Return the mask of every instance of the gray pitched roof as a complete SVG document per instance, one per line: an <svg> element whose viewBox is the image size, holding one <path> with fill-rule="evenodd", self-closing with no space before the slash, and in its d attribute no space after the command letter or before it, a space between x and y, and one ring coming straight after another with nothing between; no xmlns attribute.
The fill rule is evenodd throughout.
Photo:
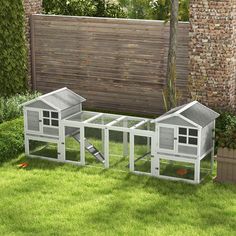
<svg viewBox="0 0 236 236"><path fill-rule="evenodd" d="M204 127L213 121L218 117L219 117L219 114L211 109L196 101L189 103L172 109L156 119L155 120L156 122L167 119L168 118L171 116L182 116L193 122L198 125L202 127Z"/></svg>
<svg viewBox="0 0 236 236"><path fill-rule="evenodd" d="M39 100L43 101L44 102L50 106L57 109L58 110L64 110L71 107L79 104L85 101L86 99L79 95L75 93L71 90L65 87L66 88L59 89L47 94L40 96L34 100L27 102L21 105L28 105Z"/></svg>
<svg viewBox="0 0 236 236"><path fill-rule="evenodd" d="M213 121L220 115L207 107L198 102L194 104L187 109L182 111L180 114L188 119L201 126L202 127L204 127Z"/></svg>

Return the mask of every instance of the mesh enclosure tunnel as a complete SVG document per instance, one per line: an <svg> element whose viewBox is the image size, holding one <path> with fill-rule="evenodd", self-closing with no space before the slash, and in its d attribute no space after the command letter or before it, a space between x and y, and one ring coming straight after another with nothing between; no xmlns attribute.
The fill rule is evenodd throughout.
<svg viewBox="0 0 236 236"><path fill-rule="evenodd" d="M219 114L196 101L175 108L155 119L97 112L85 111L82 108L82 103L86 100L68 88L63 88L41 96L24 104L25 146L25 150L26 154L32 157L37 157L60 162L71 163L83 166L86 165L92 165L102 168L113 168L156 177L173 180L180 180L192 183L198 183L211 173L213 164L214 144L214 134L215 120Z"/></svg>

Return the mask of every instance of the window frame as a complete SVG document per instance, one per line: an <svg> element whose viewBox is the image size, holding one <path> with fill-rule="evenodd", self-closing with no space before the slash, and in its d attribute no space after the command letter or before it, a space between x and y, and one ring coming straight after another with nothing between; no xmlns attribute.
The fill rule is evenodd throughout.
<svg viewBox="0 0 236 236"><path fill-rule="evenodd" d="M59 128L59 113L58 111L55 111L43 109L42 112L42 125L45 127L55 128ZM57 118L53 118L52 115L52 113L57 113ZM56 125L52 125L53 120L54 122L55 120L58 124L56 127ZM44 112L49 112L49 116L44 116ZM44 121L44 120L48 120L49 122L49 124L45 124Z"/></svg>
<svg viewBox="0 0 236 236"><path fill-rule="evenodd" d="M196 128L189 127L185 127L179 126L178 129L178 134L177 132L178 138L178 145L182 145L194 147L197 147L199 142L199 136L198 138L199 132L200 131ZM189 139L192 139L190 138L196 139L197 143L195 144L193 144L189 143ZM197 131L197 135L196 136L194 135L190 135L190 130L194 130ZM186 129L186 134L180 134L180 129ZM182 137L186 139L186 142L185 143L181 142L180 141L180 137Z"/></svg>

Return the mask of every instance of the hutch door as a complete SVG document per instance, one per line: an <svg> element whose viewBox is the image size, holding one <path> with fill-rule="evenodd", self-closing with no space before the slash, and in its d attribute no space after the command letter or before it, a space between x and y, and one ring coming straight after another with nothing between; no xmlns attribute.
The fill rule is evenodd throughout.
<svg viewBox="0 0 236 236"><path fill-rule="evenodd" d="M164 126L165 125L161 125L159 126L158 139L158 148L160 152L169 153L171 154L172 153L176 152L176 142L174 142L178 139L176 137L177 133L177 130L175 126L168 125Z"/></svg>
<svg viewBox="0 0 236 236"><path fill-rule="evenodd" d="M41 126L40 128L41 124L40 115L39 111L31 110L27 110L27 129L28 131L39 132L41 131Z"/></svg>

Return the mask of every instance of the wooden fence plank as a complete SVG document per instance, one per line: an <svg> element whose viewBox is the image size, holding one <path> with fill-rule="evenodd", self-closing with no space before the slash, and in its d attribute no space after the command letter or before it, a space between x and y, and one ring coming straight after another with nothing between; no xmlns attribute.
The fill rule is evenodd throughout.
<svg viewBox="0 0 236 236"><path fill-rule="evenodd" d="M140 114L155 115L163 113L162 91L165 84L166 69L168 50L169 26L162 21L121 19L42 15L32 15L31 19L32 59L32 65L34 76L34 87L41 92L45 93L60 87L66 86L72 89L88 99L85 104L86 109L96 109L109 110L113 112L123 112ZM187 97L187 82L189 70L188 65L189 24L180 22L178 34L177 67L177 85L183 95L182 100L185 101Z"/></svg>

